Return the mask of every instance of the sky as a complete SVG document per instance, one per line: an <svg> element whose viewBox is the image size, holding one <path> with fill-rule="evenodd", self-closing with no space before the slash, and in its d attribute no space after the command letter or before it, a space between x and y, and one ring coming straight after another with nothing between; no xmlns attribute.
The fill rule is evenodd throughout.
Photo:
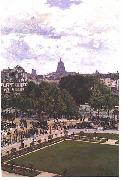
<svg viewBox="0 0 122 180"><path fill-rule="evenodd" d="M31 72L32 68L37 70L37 74L46 74L51 72L55 72L58 62L61 57L67 71L70 72L89 73L93 73L97 70L102 73L115 72L119 70L119 55L118 51L119 47L119 0L48 0L1 0L2 3L0 11L1 31L1 42L0 69L12 68L18 65L22 66L27 72Z"/></svg>

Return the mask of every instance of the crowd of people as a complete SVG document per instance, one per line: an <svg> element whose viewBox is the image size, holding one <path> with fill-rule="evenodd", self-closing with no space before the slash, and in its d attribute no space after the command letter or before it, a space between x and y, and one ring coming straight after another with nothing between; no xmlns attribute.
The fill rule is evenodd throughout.
<svg viewBox="0 0 122 180"><path fill-rule="evenodd" d="M63 121L59 121L58 118L55 118L51 126L49 126L49 121L44 119L38 119L37 117L33 119L33 113L31 117L29 118L30 120L28 124L27 121L28 117L26 115L19 112L14 112L6 111L1 113L1 119L2 117L1 126L1 143L2 147L18 142L20 142L24 139L31 138L29 137L34 137L34 135L43 135L48 133L51 134L51 130L66 130L75 128L78 129L88 129L101 127L104 129L102 130L109 129L117 129L118 127L118 113L112 117L106 117L90 114L90 116L88 119L88 121L85 121L85 115L80 118L80 122L79 123L76 119L76 123L72 124L73 123L67 123ZM16 120L17 118L19 122L17 125Z"/></svg>

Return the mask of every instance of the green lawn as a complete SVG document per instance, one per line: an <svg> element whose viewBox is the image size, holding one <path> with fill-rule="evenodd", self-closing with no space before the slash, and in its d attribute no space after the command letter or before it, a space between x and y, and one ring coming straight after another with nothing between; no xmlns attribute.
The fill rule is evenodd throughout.
<svg viewBox="0 0 122 180"><path fill-rule="evenodd" d="M119 140L119 134L115 134L103 133L96 133L96 136L110 139ZM84 133L84 135L89 135L89 133ZM93 134L93 133L92 132L92 134Z"/></svg>
<svg viewBox="0 0 122 180"><path fill-rule="evenodd" d="M66 141L59 144L37 151L14 160L15 164L28 166L29 163L32 163L34 168L36 168L40 170L62 174L63 171L66 170L65 175L66 176L72 177L87 176L118 176L119 172L118 162L119 150L118 146L105 145L99 144L95 144L82 142L70 141Z"/></svg>
<svg viewBox="0 0 122 180"><path fill-rule="evenodd" d="M109 139L119 140L119 134L115 134L103 133L102 134L98 133L99 134L99 138L100 136L105 137Z"/></svg>

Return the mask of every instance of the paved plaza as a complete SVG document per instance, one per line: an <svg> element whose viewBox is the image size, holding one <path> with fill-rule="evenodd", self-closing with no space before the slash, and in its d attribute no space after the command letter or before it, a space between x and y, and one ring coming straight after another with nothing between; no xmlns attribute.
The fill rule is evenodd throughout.
<svg viewBox="0 0 122 180"><path fill-rule="evenodd" d="M100 133L106 133L115 134L119 134L119 131L115 130L106 130L102 131L93 129L69 129L68 131L68 135L79 133L82 131L85 133L95 133L93 132ZM20 142L16 142L16 143L5 146L1 148L2 155L4 155L13 148L16 148L18 151L21 144ZM50 134L49 130L47 133L47 134L42 135L41 133L41 135L37 135L35 139L35 144L39 143L38 142L38 140L41 140L41 142L45 142L45 140L48 141L48 137ZM53 138L60 137L64 136L64 130L52 130L52 132ZM24 139L24 145L26 146L30 146L30 144L33 140L33 138L27 138L29 139Z"/></svg>

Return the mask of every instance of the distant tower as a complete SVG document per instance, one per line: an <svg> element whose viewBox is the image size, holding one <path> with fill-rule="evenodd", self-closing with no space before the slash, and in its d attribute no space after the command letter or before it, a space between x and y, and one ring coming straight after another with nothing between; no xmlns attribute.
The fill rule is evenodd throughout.
<svg viewBox="0 0 122 180"><path fill-rule="evenodd" d="M32 69L32 73L31 74L35 76L37 75L36 72L36 70Z"/></svg>
<svg viewBox="0 0 122 180"><path fill-rule="evenodd" d="M57 68L56 73L65 73L66 72L64 64L61 60L61 57L60 60L58 63L58 64Z"/></svg>
<svg viewBox="0 0 122 180"><path fill-rule="evenodd" d="M97 76L99 73L99 71L97 69L95 73Z"/></svg>

